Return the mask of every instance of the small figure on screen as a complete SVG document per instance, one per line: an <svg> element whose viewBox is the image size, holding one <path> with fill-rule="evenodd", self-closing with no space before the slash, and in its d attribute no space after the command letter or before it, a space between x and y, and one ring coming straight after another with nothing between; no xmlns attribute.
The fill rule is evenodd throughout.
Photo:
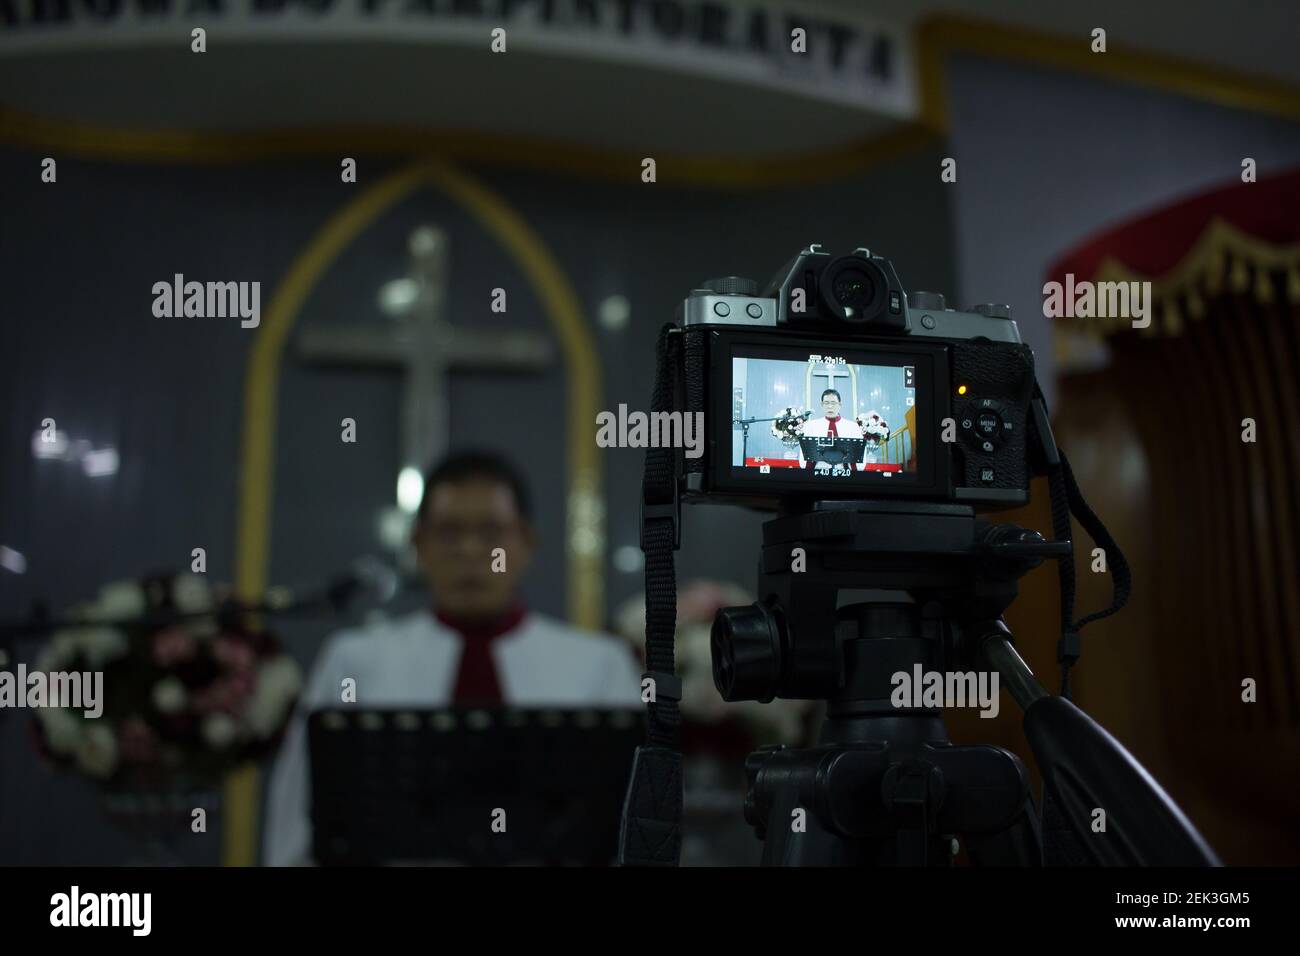
<svg viewBox="0 0 1300 956"><path fill-rule="evenodd" d="M801 434L806 437L864 438L863 430L855 420L841 418L842 398L836 389L826 389L821 396L821 405L825 417L811 419L802 425Z"/></svg>
<svg viewBox="0 0 1300 956"><path fill-rule="evenodd" d="M800 436L807 438L834 438L863 439L863 430L856 421L841 416L842 398L837 390L828 388L821 394L822 418L812 418L804 423L800 430ZM845 474L851 473L853 465L846 463L841 467ZM800 465L805 468L810 466L800 450ZM823 470L828 467L823 463L817 463ZM836 469L837 473L842 469Z"/></svg>

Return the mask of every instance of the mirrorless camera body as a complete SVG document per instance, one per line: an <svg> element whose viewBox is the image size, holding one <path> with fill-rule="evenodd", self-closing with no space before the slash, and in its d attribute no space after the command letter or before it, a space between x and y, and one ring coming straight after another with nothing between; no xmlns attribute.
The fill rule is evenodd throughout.
<svg viewBox="0 0 1300 956"><path fill-rule="evenodd" d="M704 454L679 458L686 498L709 497L767 509L792 499L916 499L966 504L988 511L1025 504L1032 471L1029 424L1036 413L1047 423L1035 393L1033 354L1021 341L1007 305L980 305L967 312L946 308L941 294L905 292L891 263L862 247L838 258L811 244L783 267L761 291L753 280L731 277L709 281L689 294L678 310L677 408L704 415Z"/></svg>

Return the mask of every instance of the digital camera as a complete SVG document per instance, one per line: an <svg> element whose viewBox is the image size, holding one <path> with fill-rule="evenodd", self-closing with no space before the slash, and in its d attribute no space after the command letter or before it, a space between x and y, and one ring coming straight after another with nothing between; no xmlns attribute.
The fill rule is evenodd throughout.
<svg viewBox="0 0 1300 956"><path fill-rule="evenodd" d="M1007 305L979 305L968 311L949 310L938 293L905 293L891 262L862 247L838 258L811 244L780 270L761 292L753 280L735 277L710 280L691 292L677 311L682 347L674 349L679 408L704 415L704 455L680 459L686 497L723 497L761 508L792 499L922 499L972 505L987 511L1026 503L1031 473L1029 427L1036 408L1033 354L1021 341Z"/></svg>

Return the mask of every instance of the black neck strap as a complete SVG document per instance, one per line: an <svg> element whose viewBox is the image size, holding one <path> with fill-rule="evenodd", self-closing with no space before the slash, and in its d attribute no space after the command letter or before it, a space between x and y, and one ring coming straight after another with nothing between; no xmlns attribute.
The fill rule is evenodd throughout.
<svg viewBox="0 0 1300 956"><path fill-rule="evenodd" d="M681 681L675 674L676 586L674 552L680 545L680 501L675 452L670 448L647 449L642 491L641 546L645 556L647 672L643 675L642 695L648 706L647 742L637 750L623 811L618 864L632 866L676 866L680 857L683 790L681 754L679 750ZM656 352L657 366L651 412L674 411L677 384L674 372L680 340L670 323L660 331Z"/></svg>
<svg viewBox="0 0 1300 956"><path fill-rule="evenodd" d="M1064 452L1059 450L1051 437L1039 434L1039 443L1046 455L1045 468L1048 477L1054 538L1059 541L1071 540L1072 535L1071 518L1072 514L1097 545L1101 547L1112 581L1112 600L1108 607L1077 620L1073 620L1076 585L1076 569L1072 551L1058 562L1061 634L1057 647L1057 656L1061 669L1061 696L1070 699L1069 672L1082 654L1080 631L1087 624L1114 614L1126 604L1131 592L1131 572L1124 554L1101 520L1089 507L1083 497ZM1042 424L1034 430L1048 430L1046 408L1041 389L1036 386L1034 401L1042 407Z"/></svg>

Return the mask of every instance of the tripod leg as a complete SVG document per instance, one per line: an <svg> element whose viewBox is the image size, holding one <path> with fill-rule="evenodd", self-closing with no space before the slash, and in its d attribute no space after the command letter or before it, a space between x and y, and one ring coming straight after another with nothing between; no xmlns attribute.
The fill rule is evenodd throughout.
<svg viewBox="0 0 1300 956"><path fill-rule="evenodd" d="M977 866L1043 866L1043 854L1039 820L1031 794L1027 795L1022 812L1012 824L1002 831L985 834L974 834L965 836L968 852L973 863Z"/></svg>

